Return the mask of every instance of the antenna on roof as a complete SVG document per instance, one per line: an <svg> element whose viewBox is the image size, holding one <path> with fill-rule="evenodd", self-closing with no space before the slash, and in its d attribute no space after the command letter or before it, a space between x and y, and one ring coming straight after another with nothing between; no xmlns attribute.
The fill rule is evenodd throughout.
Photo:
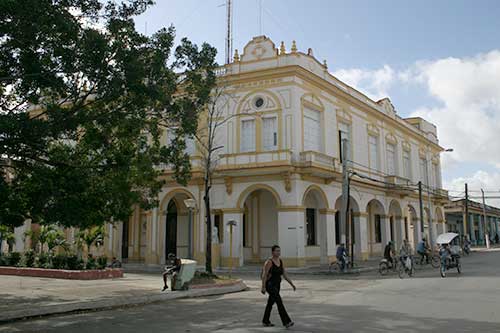
<svg viewBox="0 0 500 333"><path fill-rule="evenodd" d="M232 58L233 47L232 42L233 44L233 40L232 33L233 35L232 26L233 26L232 21L232 1L230 0L226 0L227 18L227 25L226 46L226 52L225 56L226 60L226 64L228 64L231 62Z"/></svg>

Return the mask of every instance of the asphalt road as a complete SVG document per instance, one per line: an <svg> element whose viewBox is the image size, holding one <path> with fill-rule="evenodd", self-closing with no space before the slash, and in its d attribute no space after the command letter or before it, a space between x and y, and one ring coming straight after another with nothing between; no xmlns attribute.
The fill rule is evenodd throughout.
<svg viewBox="0 0 500 333"><path fill-rule="evenodd" d="M292 276L299 288L295 293L285 284L282 293L286 307L296 324L289 331L300 332L500 332L500 251L473 254L463 259L463 273L450 272L446 278L440 278L438 270L430 269L418 270L415 277L400 279L395 275L382 278L375 273L356 276ZM262 328L260 322L266 299L259 293L257 276L243 276L251 288L248 292L203 298L178 300L170 303L157 303L144 306L89 313L56 316L1 325L0 332L207 332L278 332L284 330L280 324L276 309L273 310L272 320L277 326L273 328Z"/></svg>

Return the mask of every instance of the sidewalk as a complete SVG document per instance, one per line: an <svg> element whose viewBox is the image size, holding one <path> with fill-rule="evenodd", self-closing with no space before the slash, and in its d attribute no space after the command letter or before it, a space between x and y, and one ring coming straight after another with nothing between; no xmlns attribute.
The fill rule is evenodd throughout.
<svg viewBox="0 0 500 333"><path fill-rule="evenodd" d="M126 273L124 278L116 279L87 281L13 276L0 276L0 323L18 320L25 318L87 310L97 310L118 307L136 305L183 298L217 295L241 291L247 288L242 281L229 285L192 289L185 291L172 291L160 292L163 285L161 275L155 274L138 274Z"/></svg>
<svg viewBox="0 0 500 333"><path fill-rule="evenodd" d="M355 260L355 267L352 269L348 269L345 273L341 273L336 270L336 265L332 266L331 271L329 265L312 265L298 268L292 267L286 267L287 271L291 274L298 275L334 275L357 274L376 271L379 269L380 258L373 258L366 261L356 262ZM259 275L262 269L262 265L248 264L242 267L236 267L232 269L232 273L236 274L255 274ZM227 268L220 268L215 270L217 274L227 274L230 270Z"/></svg>

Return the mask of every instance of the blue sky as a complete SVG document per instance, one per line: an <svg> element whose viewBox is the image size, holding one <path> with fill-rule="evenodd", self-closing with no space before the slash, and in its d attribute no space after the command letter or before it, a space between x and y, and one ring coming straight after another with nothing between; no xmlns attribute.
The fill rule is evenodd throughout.
<svg viewBox="0 0 500 333"><path fill-rule="evenodd" d="M304 51L311 47L319 60L326 59L331 72L375 99L388 95L401 116L420 115L437 124L441 143L456 150L444 158L443 180L450 189L461 189L465 181L477 188L500 189L500 84L500 58L500 1L489 0L467 1L462 0L444 1L392 1L262 0L262 32L277 43L283 40L289 50L292 40L296 39L298 48ZM136 20L138 30L146 31L150 34L162 27L172 24L176 27L178 39L185 36L197 43L208 42L218 48L220 64L224 58L225 18L225 0L157 0L157 4ZM252 37L260 34L259 17L259 0L234 0L234 47L240 50Z"/></svg>

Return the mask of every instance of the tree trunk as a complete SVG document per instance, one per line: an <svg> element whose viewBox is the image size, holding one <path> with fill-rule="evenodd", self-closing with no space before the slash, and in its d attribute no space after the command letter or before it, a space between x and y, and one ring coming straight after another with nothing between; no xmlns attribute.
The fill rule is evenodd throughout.
<svg viewBox="0 0 500 333"><path fill-rule="evenodd" d="M208 181L206 179L205 184L205 196L204 194L205 209L206 225L207 229L206 236L207 234L206 243L206 272L213 275L212 266L212 230L211 223L210 200L209 194L210 188Z"/></svg>

